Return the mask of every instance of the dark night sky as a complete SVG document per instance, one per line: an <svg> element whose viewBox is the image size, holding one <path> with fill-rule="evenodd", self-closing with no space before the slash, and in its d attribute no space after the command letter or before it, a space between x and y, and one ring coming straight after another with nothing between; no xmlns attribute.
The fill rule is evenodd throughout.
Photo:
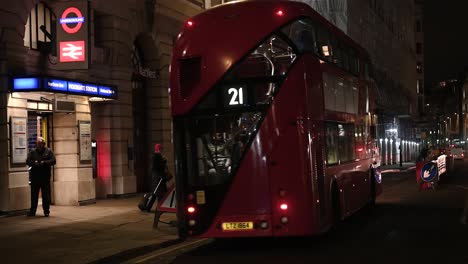
<svg viewBox="0 0 468 264"><path fill-rule="evenodd" d="M425 66L425 70L426 87L440 80L454 77L456 73L462 71L465 66L468 66L468 0L426 0L424 14L425 15L424 22Z"/></svg>

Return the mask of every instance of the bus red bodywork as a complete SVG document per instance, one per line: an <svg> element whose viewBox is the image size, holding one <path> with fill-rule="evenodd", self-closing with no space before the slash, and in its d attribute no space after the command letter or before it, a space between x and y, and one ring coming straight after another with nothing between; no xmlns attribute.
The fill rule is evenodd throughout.
<svg viewBox="0 0 468 264"><path fill-rule="evenodd" d="M368 129L365 139L358 143L354 139L352 160L329 162L334 159L329 150L328 133L347 133L347 138L356 135L341 131L341 127L371 127L372 121L364 121L373 115L365 110L365 100L372 96L372 89L364 93L367 83L362 65L368 62L366 52L325 20L307 5L297 2L267 1L247 1L226 4L210 9L188 21L176 40L171 67L170 91L174 130L179 228L180 236L219 237L271 236L299 236L316 234L328 230L331 225L373 201L381 191L377 151ZM299 19L307 19L327 29L333 37L352 48L361 65L354 76L310 52L301 52L287 37L284 27ZM355 113L325 110L324 74L337 78L357 87L359 99ZM257 52L261 43L286 46L284 57L278 56L273 63ZM249 77L258 75L258 65L271 65L275 72L261 80ZM275 94L267 92L268 98L265 104L251 94L271 87L275 88ZM253 127L249 130L242 124L245 141L234 143L240 132L236 134L237 125L245 121ZM207 169L203 166L224 163L228 169L223 173L217 169ZM289 56L292 62L286 65L287 69L278 74L282 59ZM234 158L234 150L239 144L244 147L239 158ZM249 76L237 84L235 76ZM270 37L280 29L283 33ZM272 43L282 37L281 44ZM222 103L234 102L234 107Z"/></svg>

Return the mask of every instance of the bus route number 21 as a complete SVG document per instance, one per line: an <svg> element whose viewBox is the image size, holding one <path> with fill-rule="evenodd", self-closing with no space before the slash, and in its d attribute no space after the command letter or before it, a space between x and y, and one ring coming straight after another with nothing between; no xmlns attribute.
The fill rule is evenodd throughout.
<svg viewBox="0 0 468 264"><path fill-rule="evenodd" d="M233 106L244 105L244 92L243 87L240 87L236 88L228 88L227 93L228 93L229 105L229 106Z"/></svg>

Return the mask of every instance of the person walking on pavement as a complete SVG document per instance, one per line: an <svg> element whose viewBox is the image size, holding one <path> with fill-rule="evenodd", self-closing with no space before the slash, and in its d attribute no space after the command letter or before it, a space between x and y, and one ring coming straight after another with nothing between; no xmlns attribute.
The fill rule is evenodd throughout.
<svg viewBox="0 0 468 264"><path fill-rule="evenodd" d="M36 143L36 147L29 153L26 161L27 165L31 167L31 207L28 216L35 216L38 203L39 190L42 194L42 205L44 213L44 216L48 217L50 213L50 209L51 197L50 188L51 166L56 165L56 160L54 154L50 149L46 147L45 139L41 137L38 137Z"/></svg>
<svg viewBox="0 0 468 264"><path fill-rule="evenodd" d="M157 197L159 202L163 198L167 191L167 186L166 186L168 179L168 175L167 160L162 153L163 148L161 144L154 144L154 151L152 157L152 179L153 189L156 188L160 180L162 180L157 192Z"/></svg>

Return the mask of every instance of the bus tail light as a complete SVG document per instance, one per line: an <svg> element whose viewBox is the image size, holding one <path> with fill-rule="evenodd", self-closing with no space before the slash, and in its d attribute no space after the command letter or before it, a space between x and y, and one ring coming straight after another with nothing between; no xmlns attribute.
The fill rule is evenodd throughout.
<svg viewBox="0 0 468 264"><path fill-rule="evenodd" d="M190 225L188 226L195 226L196 225L196 221L194 220L189 220L188 224Z"/></svg>
<svg viewBox="0 0 468 264"><path fill-rule="evenodd" d="M192 27L194 24L194 22L190 20L189 19L186 23L188 27Z"/></svg>
<svg viewBox="0 0 468 264"><path fill-rule="evenodd" d="M278 16L283 16L284 15L284 11L280 9L278 10L274 13Z"/></svg>
<svg viewBox="0 0 468 264"><path fill-rule="evenodd" d="M191 206L190 205L187 209L187 212L190 214L194 214L196 210L195 207Z"/></svg>
<svg viewBox="0 0 468 264"><path fill-rule="evenodd" d="M286 203L282 203L280 204L280 208L282 211L286 211L288 208L288 204Z"/></svg>

